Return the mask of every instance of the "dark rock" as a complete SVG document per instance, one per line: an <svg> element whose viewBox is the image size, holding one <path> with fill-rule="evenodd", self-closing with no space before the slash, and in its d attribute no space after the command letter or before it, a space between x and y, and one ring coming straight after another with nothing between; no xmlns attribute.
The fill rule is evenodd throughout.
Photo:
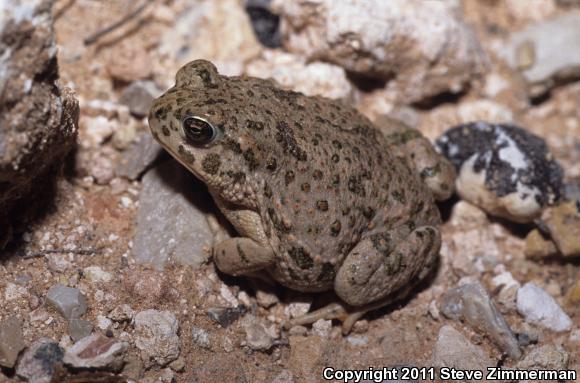
<svg viewBox="0 0 580 383"><path fill-rule="evenodd" d="M456 184L458 194L464 199L478 206L490 214L519 222L530 222L541 214L543 208L556 203L562 199L564 191L563 178L564 173L562 168L549 151L544 140L515 125L475 122L452 127L437 140L436 145L440 152L454 164L458 173Z"/></svg>
<svg viewBox="0 0 580 383"><path fill-rule="evenodd" d="M0 51L2 55L2 68L0 75L0 176L0 249L10 240L13 225L22 226L36 208L42 206L41 197L51 189L40 187L47 184L63 163L63 159L75 143L79 110L77 101L71 91L58 85L58 72L55 39L52 27L51 8L54 1L45 0L32 2L10 2L2 8L3 22L0 28ZM24 199L30 198L33 190L34 196L33 203L25 203Z"/></svg>
<svg viewBox="0 0 580 383"><path fill-rule="evenodd" d="M61 363L64 355L63 349L55 342L46 338L41 338L33 343L24 353L18 363L16 370L17 375L31 382L38 383L47 383L51 382L52 377L55 372L56 366Z"/></svg>
<svg viewBox="0 0 580 383"><path fill-rule="evenodd" d="M246 3L245 8L251 21L254 32L258 40L265 46L271 48L276 48L281 47L280 20L279 16L271 12L269 5L271 1L269 0L248 0Z"/></svg>
<svg viewBox="0 0 580 383"><path fill-rule="evenodd" d="M219 324L224 328L226 328L232 324L246 312L246 308L240 305L234 308L229 308L217 307L208 309L207 313L210 318Z"/></svg>
<svg viewBox="0 0 580 383"><path fill-rule="evenodd" d="M123 151L120 163L115 170L117 176L125 177L132 180L138 179L154 162L163 152L162 147L153 138L149 132L144 132L139 135L135 143L132 144L127 150Z"/></svg>

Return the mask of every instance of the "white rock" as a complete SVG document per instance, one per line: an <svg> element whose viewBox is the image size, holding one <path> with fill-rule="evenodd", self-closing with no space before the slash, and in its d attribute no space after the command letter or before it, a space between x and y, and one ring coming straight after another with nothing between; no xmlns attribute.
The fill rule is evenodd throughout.
<svg viewBox="0 0 580 383"><path fill-rule="evenodd" d="M106 368L122 361L121 356L128 346L128 342L123 342L97 334L93 334L82 339L77 342L65 352L63 362L76 368Z"/></svg>
<svg viewBox="0 0 580 383"><path fill-rule="evenodd" d="M527 322L538 325L557 332L570 330L572 326L572 322L570 318L555 301L551 296L538 286L530 282L526 284L518 290L517 297L517 310L524 317Z"/></svg>
<svg viewBox="0 0 580 383"><path fill-rule="evenodd" d="M263 78L272 78L283 88L301 92L309 96L322 96L334 99L346 99L351 95L353 88L346 76L345 70L338 66L326 63L318 62L307 63L304 58L276 50L269 50L264 52L263 56L259 59L252 61L246 68L246 74L256 77Z"/></svg>
<svg viewBox="0 0 580 383"><path fill-rule="evenodd" d="M332 328L332 321L330 320L320 319L313 323L312 328L314 334L319 336L322 338L328 338L329 335Z"/></svg>
<svg viewBox="0 0 580 383"><path fill-rule="evenodd" d="M410 0L368 0L364 1L350 0L335 1L331 0L275 0L272 7L281 14L283 43L288 50L305 56L310 60L327 60L351 71L390 80L387 87L407 101L414 101L446 91L457 92L486 66L484 54L473 32L461 19L461 10L457 2Z"/></svg>
<svg viewBox="0 0 580 383"><path fill-rule="evenodd" d="M111 273L104 271L101 267L97 266L91 266L84 268L83 272L88 281L92 283L107 283L112 281L113 277Z"/></svg>

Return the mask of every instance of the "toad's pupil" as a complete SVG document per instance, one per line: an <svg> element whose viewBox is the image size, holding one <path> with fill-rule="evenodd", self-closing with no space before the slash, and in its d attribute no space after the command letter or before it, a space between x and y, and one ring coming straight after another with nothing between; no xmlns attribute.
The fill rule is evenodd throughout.
<svg viewBox="0 0 580 383"><path fill-rule="evenodd" d="M188 141L192 143L199 144L203 144L208 143L214 138L215 134L215 130L213 126L205 120L195 117L188 117L183 120L183 130Z"/></svg>

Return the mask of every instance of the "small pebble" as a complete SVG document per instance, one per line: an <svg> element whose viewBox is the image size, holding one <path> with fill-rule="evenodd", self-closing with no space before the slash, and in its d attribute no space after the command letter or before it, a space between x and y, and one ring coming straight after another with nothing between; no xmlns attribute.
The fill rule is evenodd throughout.
<svg viewBox="0 0 580 383"><path fill-rule="evenodd" d="M107 283L113 281L113 276L111 273L104 271L101 267L97 266L90 266L83 269L83 273L87 280L91 283Z"/></svg>
<svg viewBox="0 0 580 383"><path fill-rule="evenodd" d="M331 330L332 328L332 321L330 320L320 319L315 322L314 322L312 326L312 330L313 334L317 335L323 338L328 338Z"/></svg>
<svg viewBox="0 0 580 383"><path fill-rule="evenodd" d="M211 343L209 334L206 330L196 326L192 326L191 332L192 338L193 343L202 348L207 349L211 349Z"/></svg>
<svg viewBox="0 0 580 383"><path fill-rule="evenodd" d="M260 351L264 352L269 350L273 345L274 338L271 335L267 330L263 324L259 322L257 318L253 316L247 316L244 321L244 329L246 333L246 342L247 346L256 351Z"/></svg>
<svg viewBox="0 0 580 383"><path fill-rule="evenodd" d="M9 316L0 322L0 366L11 368L13 368L19 353L26 347L24 340L22 330L22 324L20 320L13 316Z"/></svg>
<svg viewBox="0 0 580 383"><path fill-rule="evenodd" d="M462 285L447 292L443 298L443 302L441 305L441 312L447 317L451 319L464 321L476 331L490 338L501 350L514 359L520 359L521 353L517 340L502 315L496 307L484 287L479 282Z"/></svg>
<svg viewBox="0 0 580 383"><path fill-rule="evenodd" d="M57 364L62 362L64 351L56 342L46 338L42 338L35 341L25 350L18 363L16 369L16 374L30 382L39 383L50 383Z"/></svg>
<svg viewBox="0 0 580 383"><path fill-rule="evenodd" d="M216 307L208 309L207 313L210 318L219 324L224 328L226 328L232 324L246 312L246 308L243 306L237 306L239 307L232 308Z"/></svg>
<svg viewBox="0 0 580 383"><path fill-rule="evenodd" d="M90 335L93 329L92 323L88 321L74 317L69 320L69 324L68 328L69 334L73 340L73 341L77 341Z"/></svg>
<svg viewBox="0 0 580 383"><path fill-rule="evenodd" d="M164 366L178 358L180 351L180 340L177 334L179 328L179 324L174 314L168 311L161 311L150 309L136 313L134 320L135 332L135 346L140 350L145 358L144 363L149 366L155 364L160 366Z"/></svg>
<svg viewBox="0 0 580 383"><path fill-rule="evenodd" d="M161 92L153 82L149 81L135 81L123 90L120 100L120 103L126 105L134 116L141 118L147 116L151 105L154 98L159 96Z"/></svg>
<svg viewBox="0 0 580 383"><path fill-rule="evenodd" d="M60 284L55 284L48 292L46 297L49 304L56 308L63 317L70 321L73 318L78 318L84 314L87 310L87 302L85 297L77 288L70 288Z"/></svg>
<svg viewBox="0 0 580 383"><path fill-rule="evenodd" d="M108 314L108 318L116 322L131 321L135 314L135 311L127 304L122 304L117 306Z"/></svg>
<svg viewBox="0 0 580 383"><path fill-rule="evenodd" d="M119 368L122 361L122 355L128 347L128 343L120 341L97 334L93 334L80 340L67 350L64 355L63 362L75 368L113 369L114 365Z"/></svg>
<svg viewBox="0 0 580 383"><path fill-rule="evenodd" d="M532 283L527 283L517 291L517 310L523 316L527 322L538 325L556 332L567 331L572 327L572 322L570 318L561 308L551 296L538 286Z"/></svg>

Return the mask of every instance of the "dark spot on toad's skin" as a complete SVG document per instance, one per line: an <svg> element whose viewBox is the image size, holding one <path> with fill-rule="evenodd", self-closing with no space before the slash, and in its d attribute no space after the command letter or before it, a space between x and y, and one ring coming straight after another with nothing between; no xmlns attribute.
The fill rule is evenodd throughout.
<svg viewBox="0 0 580 383"><path fill-rule="evenodd" d="M246 127L249 129L260 131L264 129L264 125L262 122L249 120L246 123Z"/></svg>
<svg viewBox="0 0 580 383"><path fill-rule="evenodd" d="M264 196L266 196L268 198L272 197L272 190L269 184L265 183L264 186Z"/></svg>
<svg viewBox="0 0 580 383"><path fill-rule="evenodd" d="M373 218L375 213L374 209L368 206L362 209L362 213L365 218L369 219L369 220Z"/></svg>
<svg viewBox="0 0 580 383"><path fill-rule="evenodd" d="M292 130L285 121L279 121L276 125L277 132L276 135L276 139L282 146L285 152L288 152L298 160L301 161L307 161L307 155L305 151L299 146L295 138Z"/></svg>
<svg viewBox="0 0 580 383"><path fill-rule="evenodd" d="M295 263L300 269L311 269L314 264L313 260L307 253L303 247L292 247L288 253Z"/></svg>
<svg viewBox="0 0 580 383"><path fill-rule="evenodd" d="M245 182L246 180L246 174L243 172L238 172L228 171L227 174L232 180L234 183L241 184Z"/></svg>
<svg viewBox="0 0 580 383"><path fill-rule="evenodd" d="M322 282L330 282L334 281L336 274L336 273L335 269L333 265L327 262L326 262L322 264L322 269L320 273L317 278L317 281Z"/></svg>
<svg viewBox="0 0 580 383"><path fill-rule="evenodd" d="M294 181L295 176L294 171L290 170L286 172L285 177L285 185L287 186Z"/></svg>
<svg viewBox="0 0 580 383"><path fill-rule="evenodd" d="M406 202L406 198L404 190L396 190L391 193L391 194L394 199L398 202L402 204L405 204Z"/></svg>
<svg viewBox="0 0 580 383"><path fill-rule="evenodd" d="M242 152L241 145L230 137L226 137L223 141L223 145L228 149L237 154L241 154Z"/></svg>
<svg viewBox="0 0 580 383"><path fill-rule="evenodd" d="M333 140L332 143L335 148L339 150L342 149L342 144L341 142L337 140Z"/></svg>
<svg viewBox="0 0 580 383"><path fill-rule="evenodd" d="M360 195L364 195L364 190L361 184L360 178L355 176L350 176L348 182L348 188L352 193Z"/></svg>
<svg viewBox="0 0 580 383"><path fill-rule="evenodd" d="M241 260L248 265L249 261L245 253L242 249L239 243L237 243L236 246L237 250Z"/></svg>
<svg viewBox="0 0 580 383"><path fill-rule="evenodd" d="M402 252L396 251L392 252L385 257L384 265L386 273L389 275L394 275L400 272L405 266L403 261L404 259Z"/></svg>
<svg viewBox="0 0 580 383"><path fill-rule="evenodd" d="M181 158L187 163L191 163L190 164L194 163L195 159L194 155L191 153L185 150L186 149L182 146L184 145L179 145L178 148L178 153Z"/></svg>
<svg viewBox="0 0 580 383"><path fill-rule="evenodd" d="M313 179L316 180L321 180L323 178L323 174L322 171L318 170L314 170L313 175Z"/></svg>
<svg viewBox="0 0 580 383"><path fill-rule="evenodd" d="M271 157L267 159L266 164L266 168L271 171L275 171L277 167L277 163L276 158L272 157Z"/></svg>
<svg viewBox="0 0 580 383"><path fill-rule="evenodd" d="M356 222L356 217L354 215L350 215L348 219L348 226L351 228L355 226Z"/></svg>
<svg viewBox="0 0 580 383"><path fill-rule="evenodd" d="M376 233L378 234L370 235L370 239L373 246L378 252L384 256L388 256L392 251L394 244L392 243L392 239L389 233Z"/></svg>
<svg viewBox="0 0 580 383"><path fill-rule="evenodd" d="M331 235L335 237L339 235L342 226L340 221L339 220L335 220L331 225L330 227Z"/></svg>
<svg viewBox="0 0 580 383"><path fill-rule="evenodd" d="M327 201L325 200L319 200L316 202L316 206L318 210L323 211L328 211L329 205Z"/></svg>
<svg viewBox="0 0 580 383"><path fill-rule="evenodd" d="M254 97L254 92L250 89L248 89L247 92L246 92L249 97Z"/></svg>
<svg viewBox="0 0 580 383"><path fill-rule="evenodd" d="M202 161L202 167L205 172L211 175L216 175L221 165L221 159L219 155L214 153L209 153L211 154L206 155Z"/></svg>
<svg viewBox="0 0 580 383"><path fill-rule="evenodd" d="M165 125L164 127L163 125L162 130L163 135L167 137L170 136L170 131Z"/></svg>
<svg viewBox="0 0 580 383"><path fill-rule="evenodd" d="M156 118L160 120L164 120L167 115L167 109L164 107L160 107L154 112L155 118Z"/></svg>
<svg viewBox="0 0 580 383"><path fill-rule="evenodd" d="M346 206L347 207L343 207L341 211L343 216L345 216L349 214L350 212L350 207Z"/></svg>
<svg viewBox="0 0 580 383"><path fill-rule="evenodd" d="M331 181L331 186L337 188L340 184L340 175L336 174L332 176Z"/></svg>
<svg viewBox="0 0 580 383"><path fill-rule="evenodd" d="M276 229L280 232L284 233L288 232L290 228L289 226L284 224L283 220L280 219L273 208L268 208L267 211L272 223Z"/></svg>
<svg viewBox="0 0 580 383"><path fill-rule="evenodd" d="M334 154L331 158L334 163L338 163L340 159L339 155L338 154Z"/></svg>
<svg viewBox="0 0 580 383"><path fill-rule="evenodd" d="M301 186L301 190L304 192L309 192L310 190L310 184L308 183L303 183Z"/></svg>
<svg viewBox="0 0 580 383"><path fill-rule="evenodd" d="M255 156L255 155L252 149L249 149L245 151L243 155L245 159L249 166L250 170L254 170L259 166L259 162Z"/></svg>

